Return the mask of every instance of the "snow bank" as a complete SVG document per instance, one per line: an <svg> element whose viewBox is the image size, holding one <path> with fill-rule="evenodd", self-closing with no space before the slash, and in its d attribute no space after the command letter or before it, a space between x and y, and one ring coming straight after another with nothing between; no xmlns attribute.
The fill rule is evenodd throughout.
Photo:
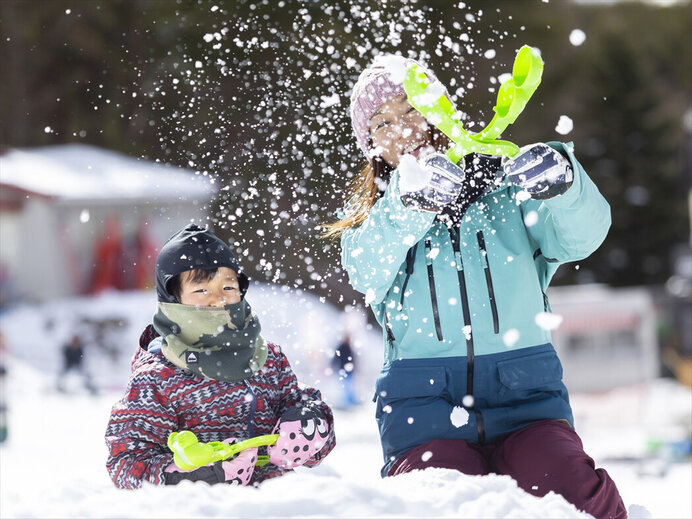
<svg viewBox="0 0 692 519"><path fill-rule="evenodd" d="M154 296L146 293L109 293L100 297L61 301L37 307L18 308L0 315L0 324L11 352L7 389L10 427L8 441L0 446L0 515L5 518L253 517L391 517L588 518L554 493L540 499L523 492L509 476L468 476L439 468L382 480L379 475L382 459L372 402L365 398L363 404L349 411L335 410L336 448L318 469L301 469L282 478L268 481L258 489L187 483L173 487L146 486L138 491L120 491L113 486L105 469L106 449L103 437L111 406L121 393L103 382L117 377L104 370L95 372L102 394L93 397L81 391L66 395L54 392L58 355L56 350L67 331L70 316L85 315L91 317L120 315L132 323L135 340L142 322L150 319ZM648 457L643 447L651 434L665 440L681 432L692 408L692 392L670 380L658 380L655 384L594 395L573 395L576 422L588 453L614 477L633 519L692 517L692 463L687 459ZM296 357L292 359L307 377L320 375L309 358L321 356L324 339L323 323L347 328L359 319L335 321L334 309L306 293L265 286L252 301L255 307L265 306L262 296L282 305L283 311L294 316L292 321L277 309L273 314L277 318L263 331L280 335ZM378 331L372 331L378 343L364 354L369 331L362 328L361 357L363 385L373 384L370 373L379 371L381 348ZM124 385L128 373L117 373ZM131 349L131 337L122 342ZM91 350L92 369L97 359ZM332 329L329 338L339 331Z"/></svg>
<svg viewBox="0 0 692 519"><path fill-rule="evenodd" d="M67 518L108 517L391 517L413 516L458 517L586 517L557 495L535 498L518 489L515 482L507 476L463 476L454 471L438 469L383 480L379 476L381 457L371 404L352 412L336 412L337 448L317 469L303 469L282 478L268 481L258 489L187 483L172 487L145 486L140 491L120 491L113 486L105 470L106 450L103 437L110 407L117 394L109 393L96 397L85 395L60 396L54 393L46 376L23 361L13 360L10 373L11 422L10 439L1 449L1 497L3 517Z"/></svg>

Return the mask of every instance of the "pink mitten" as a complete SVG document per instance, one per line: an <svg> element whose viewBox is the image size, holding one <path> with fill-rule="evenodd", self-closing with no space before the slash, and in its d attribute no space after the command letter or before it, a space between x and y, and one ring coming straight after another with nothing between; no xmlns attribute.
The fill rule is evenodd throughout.
<svg viewBox="0 0 692 519"><path fill-rule="evenodd" d="M277 466L285 468L292 468L303 464L315 455L325 445L329 430L327 421L323 413L318 409L306 407L291 407L285 411L274 429L274 434L279 434L276 444L268 447L269 461Z"/></svg>
<svg viewBox="0 0 692 519"><path fill-rule="evenodd" d="M258 457L257 452L257 448L253 448L242 451L231 460L221 462L221 466L223 470L225 482L242 486L249 485Z"/></svg>

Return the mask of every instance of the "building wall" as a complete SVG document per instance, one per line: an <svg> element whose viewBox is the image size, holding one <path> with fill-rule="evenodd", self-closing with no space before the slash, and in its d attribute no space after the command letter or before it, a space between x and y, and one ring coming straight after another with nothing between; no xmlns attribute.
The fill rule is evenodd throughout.
<svg viewBox="0 0 692 519"><path fill-rule="evenodd" d="M61 242L62 238L59 230L57 214L54 205L50 199L35 197L29 197L24 205L15 235L16 245L19 255L19 262L15 271L9 273L16 281L14 288L17 295L29 301L42 301L53 298L66 296L73 293L73 282L71 278Z"/></svg>
<svg viewBox="0 0 692 519"><path fill-rule="evenodd" d="M0 306L12 297L14 279L11 278L10 273L16 271L20 265L20 260L17 234L20 226L21 214L20 210L0 210Z"/></svg>
<svg viewBox="0 0 692 519"><path fill-rule="evenodd" d="M94 275L99 262L95 253L98 242L107 236L108 220L116 220L123 244L122 274L131 284L137 260L135 242L139 228L143 225L152 244L159 247L176 231L191 221L204 221L205 214L196 204L185 202L153 205L147 202L132 203L106 202L67 202L45 198L28 196L19 211L2 211L0 218L0 265L6 265L9 283L3 287L3 298L8 296L29 301L43 301L90 292ZM149 270L153 287L153 258Z"/></svg>
<svg viewBox="0 0 692 519"><path fill-rule="evenodd" d="M565 384L571 391L601 391L624 385L646 382L658 376L660 370L657 331L657 312L653 298L646 288L615 289L596 285L552 288L548 290L552 312L562 317L561 325L552 332L553 342L563 364Z"/></svg>

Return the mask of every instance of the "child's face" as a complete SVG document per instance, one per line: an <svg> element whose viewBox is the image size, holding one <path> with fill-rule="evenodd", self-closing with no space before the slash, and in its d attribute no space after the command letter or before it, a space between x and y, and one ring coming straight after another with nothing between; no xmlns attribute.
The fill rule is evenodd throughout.
<svg viewBox="0 0 692 519"><path fill-rule="evenodd" d="M408 101L407 96L404 94L383 104L369 121L369 130L373 147L379 148L378 153L388 164L394 168L398 167L400 159L404 154L410 154L417 158L430 143L430 130L426 119Z"/></svg>
<svg viewBox="0 0 692 519"><path fill-rule="evenodd" d="M214 277L208 280L196 281L191 280L191 271L183 272L181 276L180 302L185 305L191 305L209 307L221 307L240 302L241 298L240 288L236 273L231 269L227 267L219 267Z"/></svg>

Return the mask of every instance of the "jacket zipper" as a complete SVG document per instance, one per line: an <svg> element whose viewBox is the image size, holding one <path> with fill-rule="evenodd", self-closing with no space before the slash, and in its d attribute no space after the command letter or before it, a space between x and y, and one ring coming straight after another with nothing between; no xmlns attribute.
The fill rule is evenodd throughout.
<svg viewBox="0 0 692 519"><path fill-rule="evenodd" d="M401 289L400 306L402 309L405 295L406 288L408 284L410 277L413 272L413 264L416 251L418 244L416 244L407 252L406 263L406 276L403 284Z"/></svg>
<svg viewBox="0 0 692 519"><path fill-rule="evenodd" d="M545 312L551 312L550 307L549 300L546 293L542 289L542 293ZM540 256L542 256L542 250L539 248L534 251L533 256L534 261ZM545 258L545 255L544 258L547 262L557 262L557 260L550 258Z"/></svg>
<svg viewBox="0 0 692 519"><path fill-rule="evenodd" d="M428 276L432 307L435 326L437 337L439 341L443 340L437 299L432 259L430 255L432 247L431 246L431 238L427 237L425 241L426 257L426 261Z"/></svg>
<svg viewBox="0 0 692 519"><path fill-rule="evenodd" d="M404 295L410 277L413 272L413 262L418 244L417 244L407 252L406 263L406 277L401 289L400 306L399 311L403 308ZM393 333L391 325L387 316L387 308L385 303L383 306L383 318L384 328L386 331L387 341L390 351L394 349L395 337ZM389 358L388 353L385 358Z"/></svg>
<svg viewBox="0 0 692 519"><path fill-rule="evenodd" d="M544 306L545 313L546 312L551 312L551 310L549 300L547 294L543 291L542 291Z"/></svg>
<svg viewBox="0 0 692 519"><path fill-rule="evenodd" d="M250 438L254 436L254 429L253 422L257 404L256 394L255 394L247 380L243 380L244 384L247 388L249 392L252 396L251 407L248 419L248 437Z"/></svg>
<svg viewBox="0 0 692 519"><path fill-rule="evenodd" d="M386 304L383 304L383 318L384 328L386 331L387 337L387 341L392 349L394 346L395 338L388 319L387 315L387 311Z"/></svg>
<svg viewBox="0 0 692 519"><path fill-rule="evenodd" d="M490 269L488 257L482 230L477 230L477 240L485 263L484 270L487 288L488 290L489 298L493 320L494 333L499 334L499 322L498 313Z"/></svg>
<svg viewBox="0 0 692 519"><path fill-rule="evenodd" d="M467 354L467 387L466 394L473 397L474 377L474 365L475 355L472 331L470 330L471 324L470 314L466 284L464 274L463 263L460 248L459 229L451 229L450 227L449 232L453 248L455 261L458 277L461 298L464 326L469 328L468 333L464 332L466 340ZM484 428L482 416L478 410L474 410L477 420L477 425L479 441L484 441Z"/></svg>

